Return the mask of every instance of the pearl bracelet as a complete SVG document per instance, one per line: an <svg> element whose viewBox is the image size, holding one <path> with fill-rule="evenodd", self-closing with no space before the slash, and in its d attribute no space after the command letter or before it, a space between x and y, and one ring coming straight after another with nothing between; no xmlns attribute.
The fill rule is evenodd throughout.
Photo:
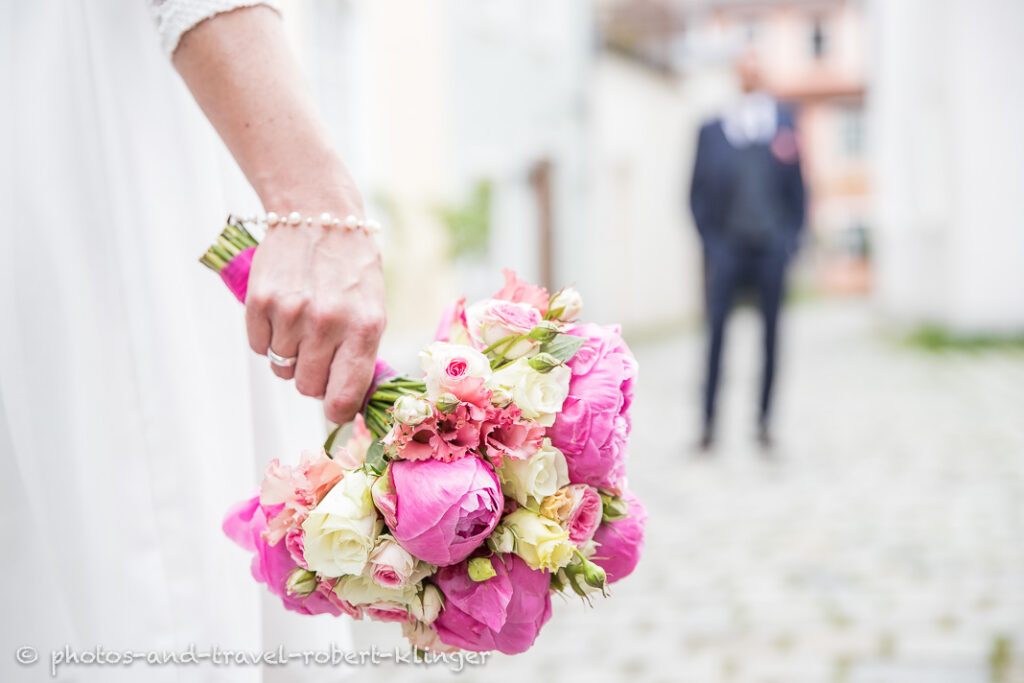
<svg viewBox="0 0 1024 683"><path fill-rule="evenodd" d="M374 220L365 220L358 218L354 215L349 215L343 220L327 212L322 212L319 218L319 224L326 228L344 226L345 230L350 231L358 229L367 234L377 233L381 228L380 223ZM282 225L298 226L304 222L308 225L312 225L314 221L313 217L304 217L297 211L293 211L285 216L281 216L275 212L271 211L264 216L256 216L243 219L253 223L265 225L269 229Z"/></svg>

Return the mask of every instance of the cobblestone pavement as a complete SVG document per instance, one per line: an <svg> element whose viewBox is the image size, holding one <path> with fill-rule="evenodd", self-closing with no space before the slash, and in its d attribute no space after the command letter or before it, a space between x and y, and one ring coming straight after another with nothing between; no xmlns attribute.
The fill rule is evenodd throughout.
<svg viewBox="0 0 1024 683"><path fill-rule="evenodd" d="M870 311L861 303L810 303L790 310L785 323L775 458L766 460L752 444L759 327L753 313L741 312L730 321L720 442L712 457L696 459L689 445L695 441L702 338L694 333L636 345L641 372L631 445L630 484L650 509L646 557L634 575L613 587L613 599L598 601L594 609L557 600L554 616L531 651L518 657L494 656L487 665L454 676L443 667L384 666L358 673L353 680L424 681L750 682L959 683L1024 680L1024 353L930 353L907 348L876 332ZM395 624L357 624L356 646L395 646L399 637Z"/></svg>

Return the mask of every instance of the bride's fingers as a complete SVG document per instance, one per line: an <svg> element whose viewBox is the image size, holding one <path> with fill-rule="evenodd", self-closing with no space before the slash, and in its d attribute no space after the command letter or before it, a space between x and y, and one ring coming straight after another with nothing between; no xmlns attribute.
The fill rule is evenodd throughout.
<svg viewBox="0 0 1024 683"><path fill-rule="evenodd" d="M246 300L245 316L248 338L250 346L254 352L260 355L265 355L270 344L271 330L268 314L269 308L269 302L267 298L254 295L250 293Z"/></svg>
<svg viewBox="0 0 1024 683"><path fill-rule="evenodd" d="M271 362L271 367L274 373L283 379L291 379L295 373L295 367L299 353L299 345L301 338L301 319L304 306L291 304L286 302L276 302L271 311L270 318L271 335L267 355Z"/></svg>
<svg viewBox="0 0 1024 683"><path fill-rule="evenodd" d="M383 325L358 326L347 329L345 339L334 355L327 384L324 400L324 410L326 418L337 425L351 421L359 410L373 377L376 351Z"/></svg>
<svg viewBox="0 0 1024 683"><path fill-rule="evenodd" d="M310 315L308 330L300 345L301 351L295 370L295 385L300 394L321 399L325 395L331 363L340 344L342 325L340 316L332 313Z"/></svg>

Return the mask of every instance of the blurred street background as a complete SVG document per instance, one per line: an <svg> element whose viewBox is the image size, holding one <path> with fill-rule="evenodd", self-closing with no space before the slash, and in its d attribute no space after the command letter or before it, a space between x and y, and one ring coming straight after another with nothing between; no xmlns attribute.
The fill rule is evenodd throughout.
<svg viewBox="0 0 1024 683"><path fill-rule="evenodd" d="M533 651L460 676L461 681L804 681L1024 682L1024 125L1024 3L1015 0L499 0L286 0L286 22L344 157L376 216L382 216L390 315L383 356L411 359L445 304L462 293L472 300L498 290L504 266L555 289L573 283L585 296L585 319L622 324L642 366L631 447L630 484L649 506L648 552L639 570L593 610L560 604ZM759 54L769 92L795 109L808 198L808 224L783 317L774 450L767 455L753 445L761 322L744 308L729 321L718 440L712 455L696 457L704 357L702 252L687 203L699 125L736 98L735 57L748 49ZM450 680L444 670L390 669L359 672L357 680ZM357 646L395 644L398 627L357 624Z"/></svg>

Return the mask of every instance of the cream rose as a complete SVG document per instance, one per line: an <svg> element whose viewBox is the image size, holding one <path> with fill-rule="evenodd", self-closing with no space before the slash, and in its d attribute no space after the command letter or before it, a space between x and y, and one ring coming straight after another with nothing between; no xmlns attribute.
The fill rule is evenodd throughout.
<svg viewBox="0 0 1024 683"><path fill-rule="evenodd" d="M556 413L560 411L569 391L569 384L572 372L567 365L556 366L546 373L541 373L530 367L528 359L522 358L495 372L486 383L488 388L496 392L499 388L511 393L514 402L520 409L524 417L534 420L547 428L554 423Z"/></svg>
<svg viewBox="0 0 1024 683"><path fill-rule="evenodd" d="M539 504L546 497L551 495L569 483L568 468L565 458L561 451L553 447L549 439L545 438L540 449L527 459L519 460L506 458L497 471L503 494L514 499L521 505L528 505L531 500Z"/></svg>
<svg viewBox="0 0 1024 683"><path fill-rule="evenodd" d="M553 572L567 565L572 559L574 545L570 542L568 532L557 523L526 508L520 508L504 518L502 525L510 530L515 538L515 553L533 569L545 569Z"/></svg>
<svg viewBox="0 0 1024 683"><path fill-rule="evenodd" d="M336 484L310 513L302 525L304 533L304 549L303 554L309 569L327 577L336 577L348 574L361 574L374 547L375 541L384 524L373 504L370 492L371 478L361 470L348 471L340 482Z"/></svg>
<svg viewBox="0 0 1024 683"><path fill-rule="evenodd" d="M426 394L429 400L434 401L444 393L451 393L458 396L468 381L474 378L489 379L492 373L489 360L480 352L470 347L443 342L435 342L419 353L421 367L425 373Z"/></svg>

